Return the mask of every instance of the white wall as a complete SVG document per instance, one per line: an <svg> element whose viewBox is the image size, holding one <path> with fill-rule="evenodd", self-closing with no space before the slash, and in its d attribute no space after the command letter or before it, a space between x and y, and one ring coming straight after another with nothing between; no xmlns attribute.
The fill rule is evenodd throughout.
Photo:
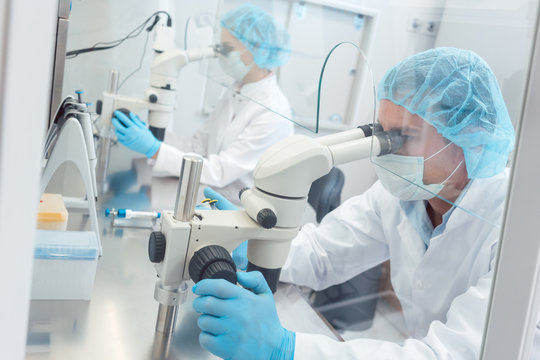
<svg viewBox="0 0 540 360"><path fill-rule="evenodd" d="M473 2L465 0L447 0L447 6L445 10L436 44L438 46L453 46L473 50L486 60L496 75L512 120L515 124L521 117L522 105L524 93L535 23L538 15L538 2L534 0L516 0L512 1L494 0L478 0Z"/></svg>
<svg viewBox="0 0 540 360"><path fill-rule="evenodd" d="M12 0L0 2L0 45L1 49L0 64L0 252L2 256L0 263L0 284L2 291L0 302L0 359L24 359L32 271L33 251L36 217L39 198L38 190L43 136L48 119L52 73L54 43L58 5L55 1Z"/></svg>

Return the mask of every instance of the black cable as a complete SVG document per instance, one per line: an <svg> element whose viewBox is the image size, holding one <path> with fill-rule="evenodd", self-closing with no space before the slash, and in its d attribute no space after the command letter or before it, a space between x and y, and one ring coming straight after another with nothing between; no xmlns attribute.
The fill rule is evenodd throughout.
<svg viewBox="0 0 540 360"><path fill-rule="evenodd" d="M137 36L141 33L145 26L148 22L154 15L153 15L144 22L129 33L128 35L121 39L110 42L99 42L95 44L91 47L67 52L66 54L66 58L73 58L77 56L82 53L105 50L108 49L113 48L119 45L124 41L130 38L133 38ZM101 44L110 46L105 46L97 47Z"/></svg>
<svg viewBox="0 0 540 360"><path fill-rule="evenodd" d="M71 59L76 57L80 54L97 51L107 50L118 46L128 39L137 37L143 31L145 26L153 19L154 19L153 23L146 29L148 32L152 30L159 20L159 14L163 14L167 15L167 25L168 27L172 26L172 19L170 15L165 11L158 11L154 13L141 24L134 29L129 33L124 38L108 42L98 42L91 47L74 50L66 52L66 59ZM104 46L97 46L99 45L106 45Z"/></svg>
<svg viewBox="0 0 540 360"><path fill-rule="evenodd" d="M147 45L150 32L147 32L146 38L143 49L143 52L141 56L138 68L137 68L133 71L119 84L118 89L119 90L128 79L138 71L141 69L143 62L144 57L146 52Z"/></svg>

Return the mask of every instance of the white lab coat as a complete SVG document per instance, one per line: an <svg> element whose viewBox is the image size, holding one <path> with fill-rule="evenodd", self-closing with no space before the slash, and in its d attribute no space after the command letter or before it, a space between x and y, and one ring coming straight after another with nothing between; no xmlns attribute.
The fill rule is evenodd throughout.
<svg viewBox="0 0 540 360"><path fill-rule="evenodd" d="M432 238L428 249L414 226L413 216L426 216L424 201L403 202L391 195L378 181L365 193L349 200L324 218L318 227L312 224L305 225L297 237L293 240L290 253L282 271L281 280L310 287L317 290L343 282L387 259L391 259L391 282L403 308L403 313L410 337L402 344L372 339L357 339L345 342L338 342L325 336L297 333L294 360L311 359L412 359L478 359L486 317L500 228L491 224L501 224L508 177L507 171L491 178L473 180L458 201L460 206L485 218L481 219L458 208L454 209L448 218L443 231Z"/></svg>
<svg viewBox="0 0 540 360"><path fill-rule="evenodd" d="M239 205L238 194L241 189L253 185L253 170L258 160L269 146L293 134L294 130L293 122L277 114L286 115L290 120L291 114L289 103L277 84L276 77L273 73L259 81L244 85L240 91L243 96L231 90L226 91L208 120L192 137L183 139L180 143L175 146L163 143L160 148L159 153L154 165L154 171L158 173L164 173L175 176L179 176L183 156L187 153L196 153L204 157L204 163L201 178L201 183L212 187Z"/></svg>

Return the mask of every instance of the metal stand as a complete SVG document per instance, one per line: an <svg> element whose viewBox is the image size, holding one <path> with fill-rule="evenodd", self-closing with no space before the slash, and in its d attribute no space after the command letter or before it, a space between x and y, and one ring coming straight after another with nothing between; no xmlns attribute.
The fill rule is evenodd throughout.
<svg viewBox="0 0 540 360"><path fill-rule="evenodd" d="M170 345L171 335L174 331L177 312L177 307L185 301L188 289L187 283L183 281L177 285L166 285L162 283L161 279L157 279L154 296L159 303L159 307L156 322L156 332L164 335L159 337L160 344L154 344L154 351L160 349L162 358L167 358ZM192 155L186 155L183 159L174 213L174 218L179 221L186 222L190 222L193 217L203 164L203 160L200 156Z"/></svg>

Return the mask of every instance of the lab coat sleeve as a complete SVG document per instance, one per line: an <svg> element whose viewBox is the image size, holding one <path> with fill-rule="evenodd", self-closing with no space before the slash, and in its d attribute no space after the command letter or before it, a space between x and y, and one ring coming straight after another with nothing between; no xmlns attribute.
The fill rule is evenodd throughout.
<svg viewBox="0 0 540 360"><path fill-rule="evenodd" d="M209 129L206 124L202 129L197 130L191 137L183 137L179 140L174 141L174 145L164 142L160 146L159 152L153 167L154 172L159 173L165 173L172 176L179 176L181 168L182 160L183 156L188 153L196 153L202 156L206 156L205 149L205 145L208 141ZM167 141L171 137L168 133L166 136Z"/></svg>
<svg viewBox="0 0 540 360"><path fill-rule="evenodd" d="M295 360L312 359L353 359L380 360L384 359L417 360L456 359L478 359L479 357L490 294L492 271L479 280L477 284L471 287L464 293L454 299L448 312L446 322L432 321L427 334L423 339L409 339L401 344L381 340L367 339L357 339L344 342L339 342L325 336L309 334L297 333L294 357Z"/></svg>
<svg viewBox="0 0 540 360"><path fill-rule="evenodd" d="M243 130L236 140L217 154L210 154L203 159L204 163L201 176L201 182L207 185L222 188L254 170L258 160L267 148L282 139L293 134L293 125L288 121L269 111L264 111L255 117ZM181 168L182 158L185 152L163 143L154 166L154 171L165 171L172 175L178 176Z"/></svg>
<svg viewBox="0 0 540 360"><path fill-rule="evenodd" d="M312 224L304 225L297 237L293 239L288 257L282 269L281 281L307 286L315 290L320 290L336 284L342 283L388 259L389 255L388 245L384 236L377 199L388 193L382 191L382 187L378 181L362 195L351 198L325 217L319 226Z"/></svg>
<svg viewBox="0 0 540 360"><path fill-rule="evenodd" d="M162 143L159 150L159 153L153 166L153 171L159 173L165 173L172 176L179 176L183 157L186 153L166 143Z"/></svg>

